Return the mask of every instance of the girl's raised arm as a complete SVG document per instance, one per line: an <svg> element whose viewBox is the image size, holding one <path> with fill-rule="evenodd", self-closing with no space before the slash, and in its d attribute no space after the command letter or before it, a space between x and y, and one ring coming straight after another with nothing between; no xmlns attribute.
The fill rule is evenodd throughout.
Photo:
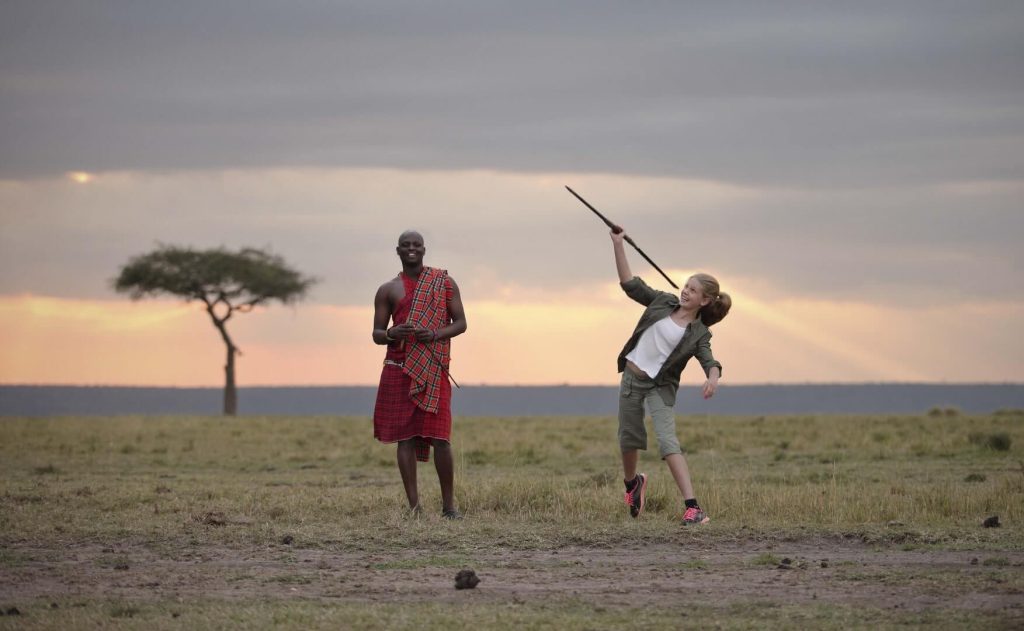
<svg viewBox="0 0 1024 631"><path fill-rule="evenodd" d="M614 252L616 267L620 283L624 283L632 279L633 275L630 268L623 245L626 232L620 227L618 227L618 233L614 228L610 232L611 239L613 243Z"/></svg>

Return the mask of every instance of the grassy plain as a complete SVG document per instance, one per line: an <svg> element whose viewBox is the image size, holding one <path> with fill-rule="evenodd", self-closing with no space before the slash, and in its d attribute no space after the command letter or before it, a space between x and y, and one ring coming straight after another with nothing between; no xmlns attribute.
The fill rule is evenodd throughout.
<svg viewBox="0 0 1024 631"><path fill-rule="evenodd" d="M419 467L423 517L407 515L392 446L376 444L368 418L212 417L1 419L0 430L0 609L22 614L0 617L0 628L122 627L169 628L593 628L710 626L719 628L928 626L934 628L1010 628L1024 622L1024 414L1013 412L979 416L939 413L917 416L679 417L680 432L702 505L714 519L708 527L683 529L681 501L655 451L643 455L641 468L651 474L647 513L635 521L625 513L613 418L459 418L454 427L458 500L466 520L442 521L433 465ZM483 581L476 590L454 591L453 576L461 568L474 568ZM983 528L982 521L998 515L1000 528Z"/></svg>

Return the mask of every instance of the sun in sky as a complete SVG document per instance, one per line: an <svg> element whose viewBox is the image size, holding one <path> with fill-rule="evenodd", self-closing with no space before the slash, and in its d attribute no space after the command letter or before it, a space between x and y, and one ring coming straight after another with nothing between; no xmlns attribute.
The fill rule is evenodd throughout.
<svg viewBox="0 0 1024 631"><path fill-rule="evenodd" d="M94 174L84 171L69 171L66 175L67 178L78 184L88 184L95 180L96 176Z"/></svg>

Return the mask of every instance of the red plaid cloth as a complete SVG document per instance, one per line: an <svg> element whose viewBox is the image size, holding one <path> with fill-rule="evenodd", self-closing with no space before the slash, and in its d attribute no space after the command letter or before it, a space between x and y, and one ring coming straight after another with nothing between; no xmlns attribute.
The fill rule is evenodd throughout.
<svg viewBox="0 0 1024 631"><path fill-rule="evenodd" d="M425 462L429 460L430 439L450 440L451 428L451 385L443 376L438 388L436 412L428 412L419 407L410 397L413 381L400 366L386 364L382 370L374 412L374 437L384 443L389 443L416 438L417 460ZM413 280L400 273L405 289L405 296L396 307L392 317L394 326L406 322L413 304L416 287ZM423 345L416 343L409 344L408 340L388 345L386 360L401 364L407 360L407 350ZM452 294L450 284L446 280L446 305Z"/></svg>
<svg viewBox="0 0 1024 631"><path fill-rule="evenodd" d="M417 406L428 412L437 413L440 400L440 383L447 383L447 371L450 360L450 339L429 343L413 343L408 346L403 372L413 381L409 394ZM435 330L447 325L451 320L447 307L448 286L446 270L424 267L420 273L408 319L415 326Z"/></svg>

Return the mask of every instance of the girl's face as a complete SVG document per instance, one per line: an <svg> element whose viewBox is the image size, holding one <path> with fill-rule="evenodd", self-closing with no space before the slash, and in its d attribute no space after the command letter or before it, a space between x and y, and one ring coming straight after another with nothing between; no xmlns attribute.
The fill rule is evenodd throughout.
<svg viewBox="0 0 1024 631"><path fill-rule="evenodd" d="M704 293L701 283L695 278L691 277L686 282L680 292L680 305L686 309L698 309L708 304L710 300Z"/></svg>

